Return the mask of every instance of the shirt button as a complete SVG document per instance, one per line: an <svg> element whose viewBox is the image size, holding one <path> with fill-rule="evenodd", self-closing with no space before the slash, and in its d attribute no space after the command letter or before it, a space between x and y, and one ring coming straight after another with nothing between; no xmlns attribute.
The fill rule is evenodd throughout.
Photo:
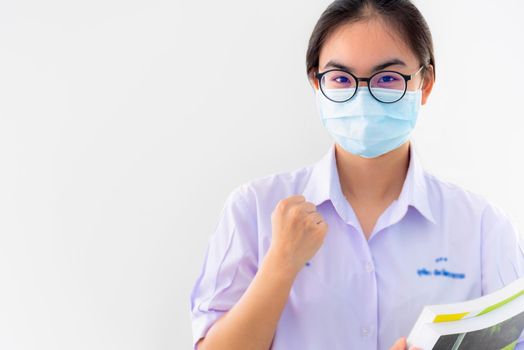
<svg viewBox="0 0 524 350"><path fill-rule="evenodd" d="M365 269L368 272L373 272L374 268L373 264L370 262L368 262L367 264L366 262Z"/></svg>
<svg viewBox="0 0 524 350"><path fill-rule="evenodd" d="M365 337L369 336L370 331L368 327L362 327L361 330L361 334L364 338Z"/></svg>

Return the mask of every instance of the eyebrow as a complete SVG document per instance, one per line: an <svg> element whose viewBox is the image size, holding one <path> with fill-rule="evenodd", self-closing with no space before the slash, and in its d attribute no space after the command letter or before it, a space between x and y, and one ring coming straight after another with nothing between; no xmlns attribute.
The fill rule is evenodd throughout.
<svg viewBox="0 0 524 350"><path fill-rule="evenodd" d="M407 66L405 62L397 58L394 58L377 65L373 68L372 72L375 72L383 69L388 67L392 65L396 65ZM327 67L331 67L346 70L354 73L354 69L348 66L346 66L334 60L330 60L324 67L325 70Z"/></svg>

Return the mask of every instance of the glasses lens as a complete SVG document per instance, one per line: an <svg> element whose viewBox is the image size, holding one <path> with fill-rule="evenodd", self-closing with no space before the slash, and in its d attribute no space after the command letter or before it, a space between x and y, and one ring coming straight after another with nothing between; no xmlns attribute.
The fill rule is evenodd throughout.
<svg viewBox="0 0 524 350"><path fill-rule="evenodd" d="M372 77L369 84L371 92L378 100L389 103L397 101L402 97L405 91L406 87L406 82L404 78L399 73L393 72L381 72Z"/></svg>
<svg viewBox="0 0 524 350"><path fill-rule="evenodd" d="M337 102L341 102L345 101L349 99L354 95L356 86L356 82L355 78L346 72L342 71L334 70L328 72L323 75L321 82L321 87L322 91L326 97L332 100Z"/></svg>

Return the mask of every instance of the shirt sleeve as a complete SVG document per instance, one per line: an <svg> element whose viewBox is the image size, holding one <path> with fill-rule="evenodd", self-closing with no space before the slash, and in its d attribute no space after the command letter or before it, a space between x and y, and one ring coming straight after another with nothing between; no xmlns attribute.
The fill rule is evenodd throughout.
<svg viewBox="0 0 524 350"><path fill-rule="evenodd" d="M258 253L257 224L251 202L248 198L248 191L245 185L241 185L232 191L228 196L223 206L214 230L209 239L201 272L192 289L190 299L190 315L192 324L193 342L193 349L196 349L196 344L200 338L204 337L209 329L215 321L233 307L246 290L258 270Z"/></svg>
<svg viewBox="0 0 524 350"><path fill-rule="evenodd" d="M524 276L524 246L522 237L508 216L499 208L493 205L489 204L485 209L482 216L482 282L482 295L491 293L507 285L517 279Z"/></svg>
<svg viewBox="0 0 524 350"><path fill-rule="evenodd" d="M482 295L488 294L502 288L515 280L524 276L524 248L523 237L516 228L510 218L498 207L489 204L484 210L482 218L482 266L481 277ZM524 332L522 332L518 340L515 350L524 350Z"/></svg>

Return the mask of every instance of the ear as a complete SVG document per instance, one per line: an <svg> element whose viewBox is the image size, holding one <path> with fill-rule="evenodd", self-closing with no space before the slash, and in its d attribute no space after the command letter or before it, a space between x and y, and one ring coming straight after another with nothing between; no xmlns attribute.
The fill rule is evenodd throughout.
<svg viewBox="0 0 524 350"><path fill-rule="evenodd" d="M313 70L308 74L308 78L310 86L313 88L314 92L316 92L319 88L319 83L315 76L316 72L317 71Z"/></svg>
<svg viewBox="0 0 524 350"><path fill-rule="evenodd" d="M426 104L428 98L432 90L434 83L434 71L433 67L430 63L424 73L423 79L422 94L422 99L421 103L422 105Z"/></svg>

